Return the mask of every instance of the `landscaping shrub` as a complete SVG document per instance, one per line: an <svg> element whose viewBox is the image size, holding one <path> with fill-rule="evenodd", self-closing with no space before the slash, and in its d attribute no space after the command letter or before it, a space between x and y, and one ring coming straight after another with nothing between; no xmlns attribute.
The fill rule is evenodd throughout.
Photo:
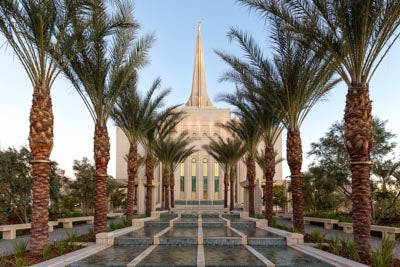
<svg viewBox="0 0 400 267"><path fill-rule="evenodd" d="M24 241L26 240L22 241L15 241L13 245L14 255L16 259L19 258L21 258L24 251L25 252L26 250L28 245L28 241Z"/></svg>
<svg viewBox="0 0 400 267"><path fill-rule="evenodd" d="M311 234L310 235L314 242L320 245L321 245L322 242L324 238L324 236L319 230L315 229L311 232Z"/></svg>
<svg viewBox="0 0 400 267"><path fill-rule="evenodd" d="M393 257L393 251L396 244L396 241L385 238L385 239L382 240L382 245L381 249L378 249L372 253L372 266L375 267L388 267L391 265Z"/></svg>
<svg viewBox="0 0 400 267"><path fill-rule="evenodd" d="M42 258L43 256L43 260L45 260L49 259L51 251L52 251L52 249L51 245L47 245L46 247L45 245L45 249L44 247Z"/></svg>

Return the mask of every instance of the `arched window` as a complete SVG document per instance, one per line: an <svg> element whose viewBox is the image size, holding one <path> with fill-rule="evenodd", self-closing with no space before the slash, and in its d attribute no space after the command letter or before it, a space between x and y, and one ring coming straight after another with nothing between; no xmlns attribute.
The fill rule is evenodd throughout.
<svg viewBox="0 0 400 267"><path fill-rule="evenodd" d="M196 199L196 159L194 158L193 157L191 167L192 182L192 186L191 190L192 192L191 196L192 194L192 199Z"/></svg>
<svg viewBox="0 0 400 267"><path fill-rule="evenodd" d="M219 164L220 163L216 162L214 164L214 189L215 187L214 192L214 199L219 199L219 185L220 187L219 182Z"/></svg>
<svg viewBox="0 0 400 267"><path fill-rule="evenodd" d="M204 158L203 161L203 199L208 199L208 162L207 158Z"/></svg>
<svg viewBox="0 0 400 267"><path fill-rule="evenodd" d="M183 162L181 163L180 164L180 199L184 199L185 197L184 193L185 189L185 169L184 162Z"/></svg>

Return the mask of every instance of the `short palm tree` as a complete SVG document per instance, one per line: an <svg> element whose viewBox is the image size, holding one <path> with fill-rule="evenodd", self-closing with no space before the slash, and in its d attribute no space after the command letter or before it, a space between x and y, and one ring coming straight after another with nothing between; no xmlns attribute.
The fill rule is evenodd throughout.
<svg viewBox="0 0 400 267"><path fill-rule="evenodd" d="M259 70L251 65L225 53L217 50L217 54L227 63L232 67L232 70L223 75L222 80L233 81L238 88L235 94L225 94L220 96L220 99L236 107L236 115L240 118L246 117L253 121L257 124L262 135L262 139L264 146L263 160L260 166L263 169L266 185L264 189L265 213L265 217L270 225L272 223L273 203L273 179L275 175L276 157L274 146L282 132L281 123L277 113L272 112L268 106L259 102L257 97L254 93L255 89L263 85L258 82L254 77L259 73ZM233 30L233 31L243 42L245 40L244 36ZM260 159L256 157L257 162Z"/></svg>
<svg viewBox="0 0 400 267"><path fill-rule="evenodd" d="M91 14L91 27L84 34L80 40L85 48L77 53L64 70L65 75L72 83L84 102L95 124L94 139L94 158L96 170L95 175L96 179L95 194L94 225L95 234L107 229L107 197L106 193L107 177L107 167L110 157L110 146L107 125L108 119L121 92L126 89L136 71L147 63L147 55L154 39L153 35L148 35L138 40L136 34L139 26L134 20L132 16L133 7L127 2L116 2L115 14L110 15L105 1L96 1L92 3Z"/></svg>
<svg viewBox="0 0 400 267"><path fill-rule="evenodd" d="M225 140L219 136L215 139L211 139L208 145L202 147L223 167L224 171L224 207L227 207L227 197L229 185L230 183L230 205L229 209L232 210L234 209L234 171L236 166L238 162L243 156L246 151L242 143L239 139L228 138Z"/></svg>
<svg viewBox="0 0 400 267"><path fill-rule="evenodd" d="M332 66L346 84L348 88L344 118L345 122L345 142L351 161L353 212L354 236L355 241L358 246L358 254L366 263L370 262L371 249L370 230L370 151L373 144L372 107L369 95L369 83L382 60L399 36L400 16L400 2L396 0L356 0L352 1L342 0L311 0L276 1L268 0L239 0L244 4L259 11L263 16L278 20L285 24L285 29L294 33L297 39L307 43L312 39L313 43L308 46L318 52L325 51L324 56L331 62Z"/></svg>
<svg viewBox="0 0 400 267"><path fill-rule="evenodd" d="M70 57L65 58L74 45L83 28L75 28L73 32L69 30L76 19L81 20L81 12L84 8L82 1L52 1L48 0L40 1L24 0L20 1L10 0L2 0L0 6L0 31L4 36L24 68L32 84L33 90L33 97L30 115L30 124L29 143L33 159L33 178L32 195L33 201L31 223L32 223L30 245L31 252L41 255L44 248L48 242L48 209L49 197L50 163L49 159L53 145L53 116L51 94L52 85L66 64L56 64L63 58L69 61Z"/></svg>
<svg viewBox="0 0 400 267"><path fill-rule="evenodd" d="M126 205L126 210L127 220L131 221L133 218L135 180L138 168L138 145L145 135L151 121L152 117L162 101L167 91L163 91L159 95L154 97L154 93L160 85L160 79L156 79L144 97L140 95L137 89L137 75L132 75L131 80L127 83L127 88L121 93L116 102L111 115L115 123L124 133L128 140L130 145L128 154L127 155L127 165L128 179Z"/></svg>
<svg viewBox="0 0 400 267"><path fill-rule="evenodd" d="M179 163L180 163L196 151L194 146L189 146L192 140L186 133L182 133L176 137L168 136L164 139L158 140L154 148L155 154L159 160L162 164L163 168L163 175L164 197L164 206L167 211L172 207L173 200L174 178L174 172Z"/></svg>
<svg viewBox="0 0 400 267"><path fill-rule="evenodd" d="M254 216L255 211L254 208L255 197L254 192L255 186L256 170L256 166L255 157L257 153L257 149L262 137L262 132L256 120L253 119L253 117L245 116L239 116L239 120L235 119L230 120L224 124L219 124L219 126L225 129L230 132L233 136L235 138L242 143L242 146L246 153L245 160L247 172L246 177L248 184L248 210L250 216Z"/></svg>
<svg viewBox="0 0 400 267"><path fill-rule="evenodd" d="M165 140L171 134L175 133L175 128L179 122L183 119L184 113L177 110L178 105L167 108L160 112L155 112L152 117L151 121L142 142L144 146L145 150L145 154L146 160L145 164L146 180L146 216L151 216L151 212L154 204L152 200L153 188L154 187L152 183L154 179L154 162L157 157L156 152L157 143L161 140ZM162 104L160 101L160 105Z"/></svg>
<svg viewBox="0 0 400 267"><path fill-rule="evenodd" d="M220 137L216 138L218 139L212 139L211 137L208 144L203 146L203 147L214 159L221 167L224 171L224 208L227 208L228 199L229 177L229 161L228 157L226 153L225 141Z"/></svg>
<svg viewBox="0 0 400 267"><path fill-rule="evenodd" d="M192 139L188 136L186 136L181 139L176 141L176 145L177 149L175 149L170 164L170 179L169 177L170 183L169 181L170 187L170 198L171 208L175 207L174 197L175 185L174 173L177 167L183 162L190 156L198 151L193 145L191 146Z"/></svg>

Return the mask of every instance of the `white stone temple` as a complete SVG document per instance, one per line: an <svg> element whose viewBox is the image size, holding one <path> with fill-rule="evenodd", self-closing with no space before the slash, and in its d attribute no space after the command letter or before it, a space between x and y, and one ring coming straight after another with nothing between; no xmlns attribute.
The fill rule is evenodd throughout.
<svg viewBox="0 0 400 267"><path fill-rule="evenodd" d="M177 133L186 131L195 138L194 144L199 151L188 158L175 170L175 189L174 194L176 206L197 203L222 204L224 186L223 179L224 175L222 167L201 147L209 142L209 137L217 136L228 137L229 133L217 126L216 123L225 123L233 117L230 109L215 107L208 95L206 80L204 58L199 23L196 45L191 94L185 105L180 108L186 113L186 117L177 127ZM127 183L127 166L124 157L128 153L129 143L123 132L117 127L116 177L118 181ZM235 205L247 208L246 193L243 187L246 183L246 166L242 160L237 165L235 188ZM138 214L145 213L145 183L146 179L144 165L139 168L136 184L136 206ZM157 166L155 172L155 178L153 182L156 191L154 195L154 209L161 206L162 185L161 176L161 167ZM261 168L257 164L256 177L256 199L255 208L256 213L261 213L261 204L263 176ZM282 184L282 166L280 162L276 167L275 184ZM278 154L277 158L282 158L282 139L279 138L275 147ZM139 147L139 154L144 155L143 147ZM259 144L259 150L263 150L263 145Z"/></svg>

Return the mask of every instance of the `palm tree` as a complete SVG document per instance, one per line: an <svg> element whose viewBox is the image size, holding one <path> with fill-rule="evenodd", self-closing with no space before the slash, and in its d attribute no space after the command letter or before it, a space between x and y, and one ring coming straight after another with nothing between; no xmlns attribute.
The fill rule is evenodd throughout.
<svg viewBox="0 0 400 267"><path fill-rule="evenodd" d="M262 134L262 139L264 143L264 150L262 162L259 166L263 169L266 185L264 189L265 213L265 217L270 225L272 224L273 202L273 179L275 175L276 157L276 153L274 149L275 144L281 134L282 129L280 120L277 113L271 112L269 106L259 102L257 97L253 91L260 86L255 77L261 70L253 69L251 65L236 58L220 51L215 51L221 58L232 67L232 71L228 72L223 75L222 80L233 81L238 88L236 94L225 94L220 96L220 99L236 107L235 113L239 118L246 117L255 122L258 126ZM237 34L239 31L233 31L243 40L243 36ZM260 159L256 155L256 160Z"/></svg>
<svg viewBox="0 0 400 267"><path fill-rule="evenodd" d="M126 90L124 90L118 98L111 115L116 124L124 133L128 140L130 145L128 154L127 155L127 164L128 180L127 191L126 208L127 220L131 221L133 218L135 180L138 168L138 144L143 139L151 121L151 119L157 109L164 98L167 92L163 91L153 99L154 93L160 85L160 79L156 79L144 97L139 94L137 90L137 75L133 75L131 80L128 82Z"/></svg>
<svg viewBox="0 0 400 267"><path fill-rule="evenodd" d="M180 140L178 139L176 143L176 148L178 149L175 149L170 164L170 196L171 208L175 208L174 199L174 192L175 184L174 173L179 164L183 162L191 155L197 152L199 150L195 149L195 146L190 146L192 139L188 136L186 136Z"/></svg>
<svg viewBox="0 0 400 267"><path fill-rule="evenodd" d="M224 124L217 124L221 127L227 130L236 138L241 142L244 149L246 153L245 159L246 167L247 171L246 178L248 182L248 192L249 190L248 198L249 208L248 206L249 215L254 217L254 206L255 198L254 193L256 173L256 168L255 157L257 153L257 149L262 137L262 133L261 129L257 123L252 117L246 116L239 116L240 120L234 119L229 121ZM230 170L233 172L233 169Z"/></svg>
<svg viewBox="0 0 400 267"><path fill-rule="evenodd" d="M398 0L357 0L353 1L341 0L328 0L324 1L316 0L309 1L305 0L284 1L260 0L239 0L244 4L259 11L263 16L282 21L285 25L285 29L293 32L300 41L305 42L313 41L309 48L318 51L326 51L322 55L329 60L337 73L346 84L348 88L344 118L345 122L345 141L351 162L354 236L355 241L358 246L358 254L366 263L370 262L371 249L370 230L370 151L373 143L372 106L369 94L369 84L375 72L387 53L399 36L400 16L400 4Z"/></svg>
<svg viewBox="0 0 400 267"><path fill-rule="evenodd" d="M170 135L175 132L175 128L179 122L183 119L183 112L176 110L179 105L175 105L168 108L160 112L153 114L149 127L143 139L143 143L145 150L145 154L146 162L145 160L146 178L146 215L147 217L151 216L151 213L153 206L152 200L153 188L154 187L152 183L154 179L154 162L157 157L156 152L157 143L161 140L165 139ZM168 89L166 95L170 92ZM162 104L160 101L160 105Z"/></svg>
<svg viewBox="0 0 400 267"><path fill-rule="evenodd" d="M92 14L90 27L80 39L85 48L77 53L64 70L65 75L72 83L84 102L95 124L94 139L94 158L96 170L95 174L96 180L95 190L94 229L96 234L107 229L107 202L106 187L108 174L107 167L110 156L110 146L107 125L108 119L121 92L127 88L137 70L146 64L148 51L154 40L153 36L149 35L137 40L136 33L139 26L132 17L133 6L127 2L116 2L116 12L112 15L108 14L108 10L104 1L96 1L90 11ZM111 44L107 41L111 39Z"/></svg>
<svg viewBox="0 0 400 267"><path fill-rule="evenodd" d="M209 143L209 144L203 146L203 147L207 152L209 154L213 157L216 162L218 162L221 167L224 171L224 208L227 208L228 198L229 176L229 161L228 157L226 153L226 144L224 140L220 137L216 138L218 139L214 139L210 138Z"/></svg>
<svg viewBox="0 0 400 267"><path fill-rule="evenodd" d="M31 252L41 255L44 248L48 242L48 211L49 195L50 163L49 159L53 145L53 116L51 94L52 85L65 65L57 63L63 58L69 61L70 57L65 58L83 28L75 28L73 32L69 30L75 19L81 19L83 7L82 1L26 1L3 0L0 5L0 32L4 35L26 72L32 84L33 90L33 96L30 114L30 124L29 143L32 154L33 176L32 196L33 200L31 223L32 223L30 245Z"/></svg>
<svg viewBox="0 0 400 267"><path fill-rule="evenodd" d="M323 60L315 53L307 47L295 41L293 35L283 31L280 24L276 21L272 24L273 28L274 54L271 61L264 57L261 49L256 43L251 36L232 28L228 36L238 41L249 60L242 64L250 64L251 78L258 84L252 90L256 100L259 104L269 108L271 113L276 114L287 131L287 159L291 174L291 181L293 208L293 224L296 229L304 232L303 207L303 200L301 186L302 149L300 133L300 126L311 109L338 81L331 79L333 73L329 67L328 61ZM248 75L248 70L244 68L243 72ZM233 80L235 75L230 75ZM234 60L241 62L238 58Z"/></svg>
<svg viewBox="0 0 400 267"><path fill-rule="evenodd" d="M277 152L273 150L266 146L264 150L256 154L256 161L259 166L263 171L263 173L266 182L264 190L265 214L265 218L267 219L270 226L272 225L273 217L273 182L274 184L273 178L275 174L275 167L285 159L281 158L276 159ZM272 153L272 151L275 155L272 157L266 154ZM274 167L271 167L272 162L274 165Z"/></svg>
<svg viewBox="0 0 400 267"><path fill-rule="evenodd" d="M227 197L229 185L230 183L230 205L229 209L232 210L234 209L234 171L238 161L241 159L246 151L242 143L239 139L227 138L225 141L222 137L218 136L217 139L211 139L208 145L202 147L223 167L224 171L224 207L227 208Z"/></svg>
<svg viewBox="0 0 400 267"><path fill-rule="evenodd" d="M172 207L173 200L174 178L174 172L179 163L180 163L196 151L194 146L188 147L192 140L185 132L176 137L168 136L164 139L158 140L154 148L155 154L162 164L163 168L162 175L163 173L164 199L164 206L166 210L170 210L170 202Z"/></svg>

